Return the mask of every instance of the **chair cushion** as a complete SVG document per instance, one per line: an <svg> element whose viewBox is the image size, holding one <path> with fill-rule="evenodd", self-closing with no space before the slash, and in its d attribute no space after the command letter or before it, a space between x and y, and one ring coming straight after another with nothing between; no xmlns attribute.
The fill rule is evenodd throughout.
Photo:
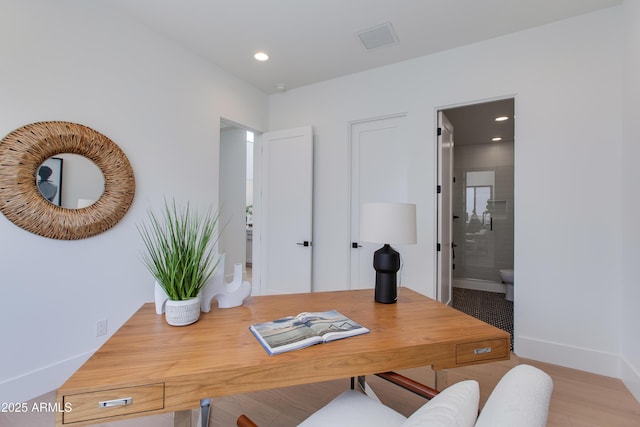
<svg viewBox="0 0 640 427"><path fill-rule="evenodd" d="M470 427L474 426L478 414L479 398L479 385L477 381L473 380L467 380L452 385L448 387L412 414L402 425L402 427L418 427L422 426L437 427Z"/></svg>
<svg viewBox="0 0 640 427"><path fill-rule="evenodd" d="M400 427L406 419L403 415L375 400L355 390L347 390L335 398L325 406L313 414L298 426L305 427L339 427L369 426Z"/></svg>
<svg viewBox="0 0 640 427"><path fill-rule="evenodd" d="M509 427L513 426L526 427L542 427L546 426L550 400L553 387L553 382L550 376L541 370L529 365L518 365L505 374L492 392L484 406L477 421L476 427Z"/></svg>

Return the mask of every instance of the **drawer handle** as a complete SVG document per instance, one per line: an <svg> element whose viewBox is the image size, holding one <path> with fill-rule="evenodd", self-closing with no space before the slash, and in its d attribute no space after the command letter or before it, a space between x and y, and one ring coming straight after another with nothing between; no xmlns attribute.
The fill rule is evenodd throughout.
<svg viewBox="0 0 640 427"><path fill-rule="evenodd" d="M486 353L490 353L492 350L492 348L490 347L486 347L484 348L480 348L474 349L474 354L477 355Z"/></svg>
<svg viewBox="0 0 640 427"><path fill-rule="evenodd" d="M132 404L132 400L131 396L126 398L105 401L98 402L99 408L104 408L120 406L125 406L131 404Z"/></svg>

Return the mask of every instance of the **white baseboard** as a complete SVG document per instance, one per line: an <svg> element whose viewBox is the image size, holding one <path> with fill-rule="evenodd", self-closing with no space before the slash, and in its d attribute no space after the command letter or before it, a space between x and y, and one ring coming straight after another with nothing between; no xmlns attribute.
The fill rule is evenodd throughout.
<svg viewBox="0 0 640 427"><path fill-rule="evenodd" d="M617 378L621 378L621 370L622 360L619 354L610 353L591 349L578 347L534 338L514 335L514 352L520 357L526 358L602 375Z"/></svg>
<svg viewBox="0 0 640 427"><path fill-rule="evenodd" d="M457 278L452 280L452 286L454 287L461 288L484 291L500 293L506 293L506 285L492 281L477 279L461 278Z"/></svg>
<svg viewBox="0 0 640 427"><path fill-rule="evenodd" d="M640 402L640 373L625 359L621 355L547 341L528 337L516 336L514 338L514 352L520 357L580 370L596 374L620 379L633 396Z"/></svg>
<svg viewBox="0 0 640 427"><path fill-rule="evenodd" d="M31 400L58 388L94 353L94 351L81 354L70 358L0 382L0 402L5 402L22 403Z"/></svg>
<svg viewBox="0 0 640 427"><path fill-rule="evenodd" d="M621 373L621 379L625 385L636 399L640 402L640 374L627 360L623 358L622 360Z"/></svg>

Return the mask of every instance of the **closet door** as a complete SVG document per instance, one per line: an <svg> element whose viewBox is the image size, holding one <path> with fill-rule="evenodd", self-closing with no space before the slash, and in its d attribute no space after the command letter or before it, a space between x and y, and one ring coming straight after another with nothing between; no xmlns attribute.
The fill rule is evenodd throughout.
<svg viewBox="0 0 640 427"><path fill-rule="evenodd" d="M359 237L359 227L360 205L369 202L408 202L410 153L409 139L405 136L406 114L397 115L350 123L351 165L351 223L350 289L374 288L375 282L375 271L372 265L374 252L380 248L383 244L360 242ZM402 257L403 247L394 248L400 252ZM397 282L401 284L401 276Z"/></svg>
<svg viewBox="0 0 640 427"><path fill-rule="evenodd" d="M312 221L313 165L312 130L310 126L262 134L261 142L260 202L257 213L260 222L259 241L260 254L258 268L261 294L276 294L310 292L312 288Z"/></svg>

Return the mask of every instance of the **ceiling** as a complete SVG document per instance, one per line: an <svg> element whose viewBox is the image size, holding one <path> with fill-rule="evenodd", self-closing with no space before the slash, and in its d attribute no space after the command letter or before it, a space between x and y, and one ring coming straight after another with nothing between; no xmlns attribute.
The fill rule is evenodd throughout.
<svg viewBox="0 0 640 427"><path fill-rule="evenodd" d="M514 142L514 127L515 123L514 108L514 99L510 98L501 100L448 109L443 111L454 127L454 142L456 146L492 143L492 138L497 137L501 137L503 142ZM508 117L508 120L496 122L495 117Z"/></svg>
<svg viewBox="0 0 640 427"><path fill-rule="evenodd" d="M621 0L250 0L102 0L162 35L269 94L279 91L278 84L287 90L481 41L620 4ZM356 33L388 23L395 33L398 43L366 50ZM271 55L268 62L257 62L252 55L261 49Z"/></svg>
<svg viewBox="0 0 640 427"><path fill-rule="evenodd" d="M268 94L291 89L485 40L620 4L623 0L101 0L165 37L173 41ZM454 127L455 145L490 143L493 136L500 136L506 141L514 141L514 101L510 99L445 110ZM386 25L393 33L395 43L367 50L357 34ZM271 58L266 62L258 62L252 57L256 51L266 51ZM507 115L509 120L498 123L493 120L500 115Z"/></svg>

